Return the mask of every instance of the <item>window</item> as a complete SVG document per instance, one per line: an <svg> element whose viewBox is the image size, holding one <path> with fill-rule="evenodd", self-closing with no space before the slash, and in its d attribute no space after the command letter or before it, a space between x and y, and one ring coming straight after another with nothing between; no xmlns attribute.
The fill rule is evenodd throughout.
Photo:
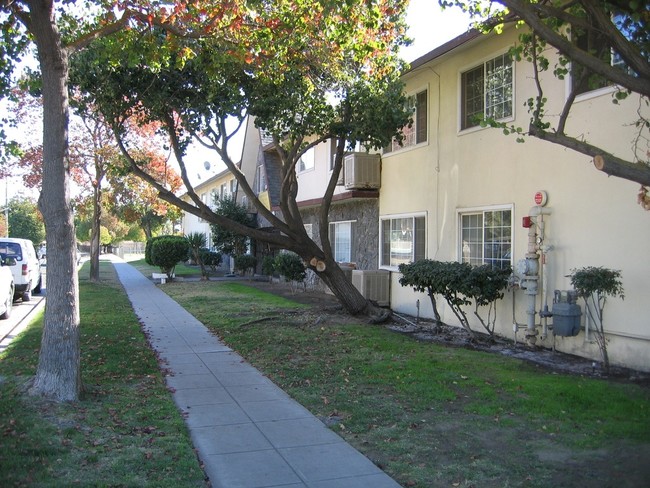
<svg viewBox="0 0 650 488"><path fill-rule="evenodd" d="M335 138L331 138L329 144L329 170L332 171L334 167L336 156L338 140Z"/></svg>
<svg viewBox="0 0 650 488"><path fill-rule="evenodd" d="M255 188L257 195L267 190L266 177L263 164L257 167L256 182L256 186Z"/></svg>
<svg viewBox="0 0 650 488"><path fill-rule="evenodd" d="M428 130L427 125L428 121L427 110L427 89L407 97L407 107L413 114L413 123L402 128L402 132L404 137L401 144L395 140L384 149L384 153L389 153L398 150L402 148L414 146L418 144L426 142L428 137Z"/></svg>
<svg viewBox="0 0 650 488"><path fill-rule="evenodd" d="M335 261L340 262L352 262L353 232L353 224L352 220L347 222L338 222L330 223L330 240Z"/></svg>
<svg viewBox="0 0 650 488"><path fill-rule="evenodd" d="M469 263L473 265L491 264L502 269L511 265L512 257L512 210L508 208L497 209L466 211L460 213L460 247L459 251L460 261Z"/></svg>
<svg viewBox="0 0 650 488"><path fill-rule="evenodd" d="M480 119L489 118L497 120L513 116L513 62L508 54L502 54L480 65L461 74L461 129L467 129L479 125Z"/></svg>
<svg viewBox="0 0 650 488"><path fill-rule="evenodd" d="M297 169L298 173L308 171L313 169L315 165L315 151L313 147L312 147L303 154L298 162Z"/></svg>
<svg viewBox="0 0 650 488"><path fill-rule="evenodd" d="M614 67L633 75L634 73L625 62L620 54L613 50L606 36L594 29L580 32L577 28L572 31L575 37L573 42L579 48L610 64ZM571 84L573 90L580 94L610 86L611 82L600 76L589 72L582 66L574 64L571 69ZM635 37L638 32L643 32L643 27L629 17L619 14L613 16L612 21L619 31L629 40L636 43ZM648 57L647 51L644 56Z"/></svg>
<svg viewBox="0 0 650 488"><path fill-rule="evenodd" d="M237 189L237 181L236 179L232 179L229 181L229 185L230 191L231 196L235 194Z"/></svg>
<svg viewBox="0 0 650 488"><path fill-rule="evenodd" d="M385 218L380 220L381 244L381 260L380 265L385 266L396 267L400 264L413 262L425 258L426 229L425 216L405 216L396 218Z"/></svg>

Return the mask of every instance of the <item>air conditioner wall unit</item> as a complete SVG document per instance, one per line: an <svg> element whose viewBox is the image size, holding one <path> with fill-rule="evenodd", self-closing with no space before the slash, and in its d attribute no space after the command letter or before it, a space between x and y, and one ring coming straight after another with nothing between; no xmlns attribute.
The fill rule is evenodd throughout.
<svg viewBox="0 0 650 488"><path fill-rule="evenodd" d="M351 153L344 158L344 172L345 188L349 190L353 189L364 190L379 189L381 181L381 157L379 154L359 153Z"/></svg>
<svg viewBox="0 0 650 488"><path fill-rule="evenodd" d="M352 283L364 297L375 302L380 306L390 306L390 272L386 270L352 270Z"/></svg>

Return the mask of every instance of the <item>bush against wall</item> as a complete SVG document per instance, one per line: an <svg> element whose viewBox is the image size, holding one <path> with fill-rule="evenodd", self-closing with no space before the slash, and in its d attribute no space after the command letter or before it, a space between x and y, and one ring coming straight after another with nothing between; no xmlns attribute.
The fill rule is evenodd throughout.
<svg viewBox="0 0 650 488"><path fill-rule="evenodd" d="M306 276L306 268L301 258L296 254L292 252L282 252L275 257L274 263L274 267L277 272L284 277L285 281L289 282L291 281L302 282Z"/></svg>
<svg viewBox="0 0 650 488"><path fill-rule="evenodd" d="M222 255L218 252L207 250L209 249L205 248L200 250L200 254L202 262L211 269L212 272L215 272L222 262Z"/></svg>
<svg viewBox="0 0 650 488"><path fill-rule="evenodd" d="M235 269L241 271L244 276L250 271L252 274L257 262L256 258L249 254L242 254L234 257L234 263Z"/></svg>
<svg viewBox="0 0 650 488"><path fill-rule="evenodd" d="M474 339L475 335L470 326L468 317L463 307L474 303L474 313L489 334L493 335L496 316L496 300L503 298L504 290L511 272L509 268L501 269L488 265L474 267L467 263L451 262L443 262L425 259L412 263L399 265L399 270L402 275L399 281L402 286L411 286L415 291L426 293L429 297L432 304L435 320L441 323L436 300L436 295L442 296L467 332ZM488 307L486 316L481 315L479 307Z"/></svg>
<svg viewBox="0 0 650 488"><path fill-rule="evenodd" d="M189 244L186 238L181 236L159 236L148 241L145 251L145 259L147 259L147 248L149 248L149 257L148 264L159 267L161 271L167 274L168 278L172 278L176 264L179 262L187 260L189 251Z"/></svg>
<svg viewBox="0 0 650 488"><path fill-rule="evenodd" d="M603 368L608 374L610 367L607 346L607 339L604 331L603 314L607 296L624 298L624 292L622 284L620 271L599 267L586 267L574 270L569 275L572 285L585 302L586 312L594 325L596 341L600 349L603 360Z"/></svg>

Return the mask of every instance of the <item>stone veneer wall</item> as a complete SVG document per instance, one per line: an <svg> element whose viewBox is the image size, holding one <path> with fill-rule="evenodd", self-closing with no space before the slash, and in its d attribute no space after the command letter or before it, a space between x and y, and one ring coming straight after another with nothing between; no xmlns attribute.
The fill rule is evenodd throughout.
<svg viewBox="0 0 650 488"><path fill-rule="evenodd" d="M344 221L354 221L352 259L355 265L355 269L368 270L378 270L379 238L379 218L378 199L364 200L359 199L346 202L333 204L330 210L329 219L330 223ZM301 209L304 224L312 224L312 239L320 245L320 231L318 223L319 208ZM327 287L320 280L314 272L308 270L308 275L306 279L307 288L327 291Z"/></svg>

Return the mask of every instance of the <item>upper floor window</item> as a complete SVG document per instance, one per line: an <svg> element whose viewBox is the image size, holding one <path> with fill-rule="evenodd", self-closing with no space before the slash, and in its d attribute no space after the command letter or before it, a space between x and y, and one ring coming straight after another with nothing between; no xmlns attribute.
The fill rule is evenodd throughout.
<svg viewBox="0 0 650 488"><path fill-rule="evenodd" d="M404 148L413 146L427 141L428 135L428 119L427 110L428 102L427 89L407 97L407 109L413 113L413 123L402 128L403 139L401 144L394 139L389 145L384 148L384 153L389 153Z"/></svg>
<svg viewBox="0 0 650 488"><path fill-rule="evenodd" d="M315 167L315 151L313 147L312 147L303 154L297 164L297 170L299 173L311 170Z"/></svg>
<svg viewBox="0 0 650 488"><path fill-rule="evenodd" d="M256 184L255 189L257 194L264 192L267 188L266 181L266 176L263 164L257 167L256 178Z"/></svg>
<svg viewBox="0 0 650 488"><path fill-rule="evenodd" d="M595 29L584 31L575 28L572 32L573 36L573 43L582 50L589 53L616 68L625 71L629 74L634 74L620 54L613 50L607 36ZM610 86L611 82L599 75L589 72L584 66L574 63L571 68L571 85L573 90L580 94ZM618 29L627 39L631 39L638 27L630 18L623 15L616 15L611 19Z"/></svg>
<svg viewBox="0 0 650 488"><path fill-rule="evenodd" d="M400 264L404 264L417 261L425 258L426 230L426 221L425 216L405 216L396 218L381 218L380 223L381 242L380 265L383 266L396 267Z"/></svg>
<svg viewBox="0 0 650 488"><path fill-rule="evenodd" d="M499 209L480 209L463 211L459 212L460 247L459 251L460 261L476 265L490 264L500 268L504 268L511 265L512 259L512 208L501 208Z"/></svg>
<svg viewBox="0 0 650 488"><path fill-rule="evenodd" d="M488 118L498 120L513 116L513 100L514 96L513 83L513 62L508 54L504 53L462 73L461 78L461 129L467 129L479 125L481 119Z"/></svg>

